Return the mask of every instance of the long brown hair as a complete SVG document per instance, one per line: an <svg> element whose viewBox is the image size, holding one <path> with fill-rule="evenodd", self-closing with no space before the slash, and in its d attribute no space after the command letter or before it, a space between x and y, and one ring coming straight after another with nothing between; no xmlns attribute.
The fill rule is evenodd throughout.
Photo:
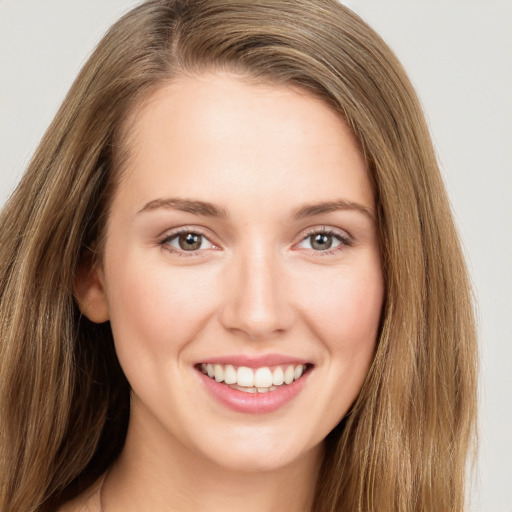
<svg viewBox="0 0 512 512"><path fill-rule="evenodd" d="M179 74L224 69L267 82L301 87L321 98L347 121L361 145L376 192L386 294L377 349L368 377L353 408L329 436L314 505L314 511L463 511L466 458L475 433L476 345L471 291L450 209L420 105L402 67L386 44L357 16L334 0L150 0L128 13L110 29L80 73L40 145L26 173L0 217L0 508L3 512L40 511L87 486L109 466L123 447L129 413L129 387L117 361L108 324L95 325L81 316L73 298L73 282L80 262L101 252L101 237L124 152L121 125L146 94Z"/></svg>

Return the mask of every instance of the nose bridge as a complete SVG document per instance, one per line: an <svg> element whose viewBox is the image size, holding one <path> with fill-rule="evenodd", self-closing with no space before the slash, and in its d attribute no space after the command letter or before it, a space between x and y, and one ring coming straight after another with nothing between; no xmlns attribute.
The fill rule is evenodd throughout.
<svg viewBox="0 0 512 512"><path fill-rule="evenodd" d="M237 251L233 258L229 269L230 277L229 281L231 289L227 296L227 300L224 306L223 321L226 328L244 332L248 336L253 339L264 338L286 330L290 327L292 319L292 309L287 296L283 281L283 271L281 259L279 253L267 242L253 240Z"/></svg>

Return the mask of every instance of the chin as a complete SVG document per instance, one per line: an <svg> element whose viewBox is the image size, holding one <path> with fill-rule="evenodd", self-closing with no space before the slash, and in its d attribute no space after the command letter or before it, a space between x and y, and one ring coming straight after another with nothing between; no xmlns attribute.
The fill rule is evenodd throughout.
<svg viewBox="0 0 512 512"><path fill-rule="evenodd" d="M267 431L270 429L258 429L263 431L256 432L252 436L250 432L240 433L229 438L222 443L216 443L208 446L208 453L203 452L206 457L216 465L228 471L234 471L246 473L258 473L275 472L308 457L316 457L322 448L323 442L311 445L306 444L303 439L290 439L289 434L285 436ZM210 449L215 446L214 450Z"/></svg>

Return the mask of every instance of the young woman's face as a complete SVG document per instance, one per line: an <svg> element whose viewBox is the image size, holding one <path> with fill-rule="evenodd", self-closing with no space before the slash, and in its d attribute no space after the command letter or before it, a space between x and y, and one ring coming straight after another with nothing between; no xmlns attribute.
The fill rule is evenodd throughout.
<svg viewBox="0 0 512 512"><path fill-rule="evenodd" d="M249 471L272 470L318 452L326 435L346 414L362 386L374 354L383 298L383 284L372 187L361 151L347 126L323 102L302 91L271 85L256 85L233 75L207 74L177 80L154 93L132 118L128 133L129 158L111 207L102 266L98 275L105 314L110 319L119 359L133 390L131 424L156 451L171 443L175 453L189 453L224 467Z"/></svg>

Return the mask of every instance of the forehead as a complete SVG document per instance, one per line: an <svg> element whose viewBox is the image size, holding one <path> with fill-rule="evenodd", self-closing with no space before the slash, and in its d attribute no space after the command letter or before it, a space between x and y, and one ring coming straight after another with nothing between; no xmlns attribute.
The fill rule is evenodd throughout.
<svg viewBox="0 0 512 512"><path fill-rule="evenodd" d="M152 92L135 108L125 124L123 140L128 152L123 171L140 195L155 195L158 188L180 188L180 193L208 200L212 194L218 194L220 201L235 193L261 197L280 191L283 199L292 188L297 201L303 195L305 201L330 199L335 192L352 194L360 202L373 206L373 194L365 163L357 140L339 114L318 98L303 90L286 86L255 83L239 76L218 73L180 77Z"/></svg>

